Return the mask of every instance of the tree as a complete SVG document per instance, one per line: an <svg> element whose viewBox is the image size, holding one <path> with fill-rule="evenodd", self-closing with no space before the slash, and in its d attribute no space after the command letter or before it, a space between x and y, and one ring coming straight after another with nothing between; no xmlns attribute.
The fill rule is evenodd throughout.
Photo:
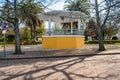
<svg viewBox="0 0 120 80"><path fill-rule="evenodd" d="M105 49L103 41L103 28L105 25L107 21L112 8L116 6L116 5L120 3L116 2L115 2L111 0L105 0L99 3L98 4L98 0L95 0L95 4L94 7L96 15L96 17L95 15L98 29L99 46L99 51L104 51ZM103 17L100 17L101 16Z"/></svg>
<svg viewBox="0 0 120 80"><path fill-rule="evenodd" d="M18 9L20 9L20 4L24 2L24 0L18 0L20 1L16 0L2 0L1 2L2 4L0 6L0 20L6 21L8 23L6 24L11 24L12 25L14 29L15 39L15 54L21 54L22 52L21 51L20 40L19 29L19 25L20 23L18 22L22 21L20 19L20 15L23 15L18 13L22 12ZM34 0L35 1L37 2L35 3L39 2L37 3L40 4L45 7L43 8L46 8L48 4L49 6L52 1L53 4L54 0L50 0L50 1L51 2L47 3L46 2L46 0L38 0ZM33 16L35 17L32 17L32 21L33 20L35 24L37 24L36 19L37 16ZM33 8L32 8L31 11L35 9ZM46 3L46 4L44 6L44 3ZM31 0L28 1L33 1Z"/></svg>
<svg viewBox="0 0 120 80"><path fill-rule="evenodd" d="M90 6L87 0L78 0L74 1L72 0L68 0L70 1L66 1L66 5L65 5L64 9L68 11L80 11L86 14L87 15L89 15L89 10Z"/></svg>
<svg viewBox="0 0 120 80"><path fill-rule="evenodd" d="M108 25L110 26L105 26L103 29L103 33L105 38L106 36L109 40L113 37L111 36L115 36L118 32L118 28L116 26L112 26Z"/></svg>
<svg viewBox="0 0 120 80"><path fill-rule="evenodd" d="M5 0L5 2L2 6L0 10L0 14L1 12L0 16L1 14L0 19L1 19L5 21L9 24L13 24L11 25L14 26L15 40L15 54L21 54L20 40L19 35L19 24L18 11L18 4L17 0L9 1L10 0Z"/></svg>
<svg viewBox="0 0 120 80"><path fill-rule="evenodd" d="M23 22L25 22L26 25L30 27L31 31L31 42L34 38L35 41L36 35L36 27L40 27L41 26L41 22L39 18L38 14L44 11L41 5L37 4L34 0L27 0L23 2L20 4L20 12L21 16L20 17Z"/></svg>
<svg viewBox="0 0 120 80"><path fill-rule="evenodd" d="M23 38L28 40L29 38L30 40L30 28L29 27L25 27L24 30L23 34Z"/></svg>
<svg viewBox="0 0 120 80"><path fill-rule="evenodd" d="M92 19L91 18L87 24L87 26L84 33L85 33L85 38L87 41L88 37L88 36L92 38L93 39L97 39L98 34L96 22Z"/></svg>

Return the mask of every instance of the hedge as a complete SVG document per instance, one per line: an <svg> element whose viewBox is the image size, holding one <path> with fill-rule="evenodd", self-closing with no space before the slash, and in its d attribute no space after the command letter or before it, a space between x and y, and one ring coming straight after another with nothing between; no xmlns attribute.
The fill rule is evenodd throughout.
<svg viewBox="0 0 120 80"><path fill-rule="evenodd" d="M120 43L120 40L104 40L104 44L113 44ZM98 40L93 40L95 41L85 41L85 44L98 44Z"/></svg>

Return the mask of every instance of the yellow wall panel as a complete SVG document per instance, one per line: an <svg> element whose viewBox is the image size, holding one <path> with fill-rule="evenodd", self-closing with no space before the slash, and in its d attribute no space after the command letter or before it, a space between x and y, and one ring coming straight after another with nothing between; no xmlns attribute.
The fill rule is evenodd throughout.
<svg viewBox="0 0 120 80"><path fill-rule="evenodd" d="M84 37L82 36L75 36L69 35L71 36L65 35L67 36L43 36L43 40L42 44L43 42L42 46L43 48L47 48L60 49L66 49L75 48L79 48L84 46Z"/></svg>

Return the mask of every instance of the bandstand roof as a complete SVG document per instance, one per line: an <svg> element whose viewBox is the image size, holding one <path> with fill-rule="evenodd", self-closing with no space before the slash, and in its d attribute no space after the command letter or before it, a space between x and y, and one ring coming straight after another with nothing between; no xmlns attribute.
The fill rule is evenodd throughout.
<svg viewBox="0 0 120 80"><path fill-rule="evenodd" d="M51 11L42 13L39 15L41 20L48 21L49 21L50 18L52 22L57 22L62 23L60 22L65 22L78 21L76 20L81 18L79 17L82 17L84 14L79 11L66 11L58 10L55 10Z"/></svg>

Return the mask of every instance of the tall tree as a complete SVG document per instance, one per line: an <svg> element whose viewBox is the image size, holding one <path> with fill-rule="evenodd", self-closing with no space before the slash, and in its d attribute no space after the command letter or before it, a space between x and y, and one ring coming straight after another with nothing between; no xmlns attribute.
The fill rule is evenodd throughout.
<svg viewBox="0 0 120 80"><path fill-rule="evenodd" d="M85 39L87 40L89 36L91 39L97 39L98 33L96 23L94 19L90 19L89 22L88 21L84 34L85 32Z"/></svg>
<svg viewBox="0 0 120 80"><path fill-rule="evenodd" d="M41 5L37 4L34 0L27 0L23 2L20 4L20 15L21 13L20 18L27 26L29 26L31 30L30 33L31 31L31 42L34 38L35 41L36 37L36 27L40 27L41 23L41 22L38 15L39 14L44 11Z"/></svg>
<svg viewBox="0 0 120 80"><path fill-rule="evenodd" d="M3 3L1 8L0 11L1 14L0 15L1 15L0 18L1 19L4 21L8 22L7 23L12 25L13 27L14 25L13 29L14 27L15 39L15 54L21 54L20 40L19 35L19 24L18 11L18 4L17 0L9 1L10 0L5 0L5 1L4 5Z"/></svg>
<svg viewBox="0 0 120 80"><path fill-rule="evenodd" d="M17 54L21 54L22 53L21 50L20 41L19 28L19 24L21 17L20 19L20 15L23 15L19 13L22 12L18 9L20 9L20 4L24 2L26 0L2 0L1 2L0 0L1 5L0 6L0 20L6 21L7 23L12 25L14 29L15 39L15 52L13 53ZM46 8L48 4L49 6L52 1L52 3L56 0L50 0L49 4L48 2L45 1L47 0L28 0L31 1L36 1L37 4L37 1L39 5L40 4L45 8ZM33 20L36 25L38 22L36 22L36 17L38 16L35 16L31 18L35 18ZM34 12L34 8L31 8L31 12L33 10ZM28 6L27 8L29 8Z"/></svg>
<svg viewBox="0 0 120 80"><path fill-rule="evenodd" d="M15 53L13 54L21 54L21 50L20 41L19 28L19 23L18 10L18 5L17 7L18 3L17 0L14 0L14 12L15 16L14 19L14 24L13 22L14 26L15 40Z"/></svg>
<svg viewBox="0 0 120 80"><path fill-rule="evenodd" d="M64 9L68 11L79 11L83 13L84 14L86 15L84 16L79 17L81 18L81 22L83 26L84 29L86 25L87 20L88 22L88 17L90 16L89 9L90 9L90 5L88 1L89 0L66 0L66 3ZM76 25L76 24L75 23L75 25Z"/></svg>
<svg viewBox="0 0 120 80"><path fill-rule="evenodd" d="M99 51L104 51L105 49L103 41L103 28L105 25L108 19L112 8L116 6L116 5L120 3L120 2L114 2L111 0L105 0L101 1L99 0L95 0L95 4L94 7L96 15L96 19L98 30L99 46Z"/></svg>

